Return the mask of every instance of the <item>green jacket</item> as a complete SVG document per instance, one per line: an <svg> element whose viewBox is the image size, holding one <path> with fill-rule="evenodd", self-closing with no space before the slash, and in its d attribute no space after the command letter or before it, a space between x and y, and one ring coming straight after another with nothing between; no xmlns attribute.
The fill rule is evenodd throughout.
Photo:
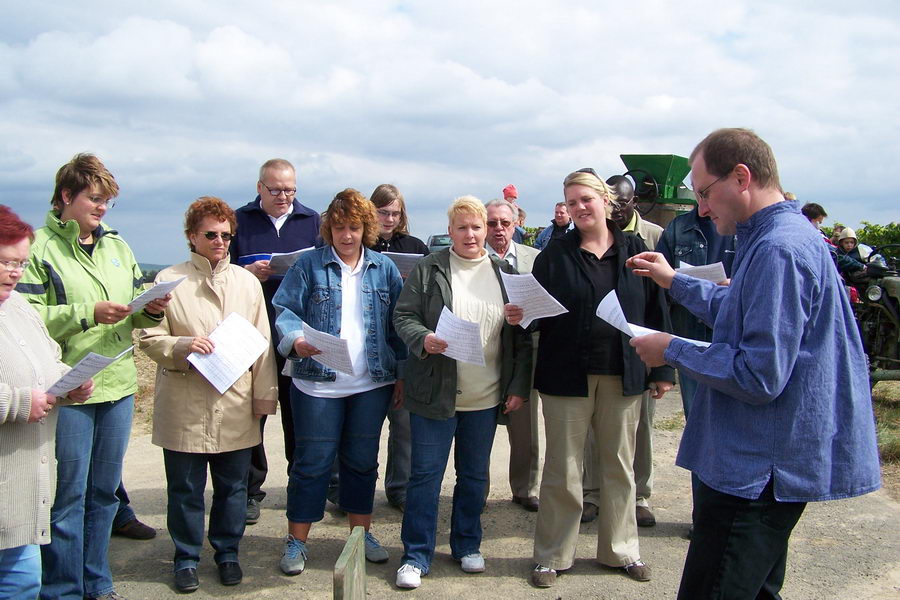
<svg viewBox="0 0 900 600"><path fill-rule="evenodd" d="M424 257L418 262L407 279L394 310L394 326L403 341L409 346L410 355L406 365L404 391L404 407L414 414L433 419L447 419L454 416L457 390L457 374L456 361L440 354L429 354L424 351L424 337L435 330L443 306L452 307L449 248ZM514 327L504 322L501 333L501 355L500 402L504 403L508 395L516 395L528 399L531 387L532 357L531 334L519 326ZM516 272L507 262L491 255L490 260L498 279L500 270L510 273ZM500 281L504 302L508 302L506 291ZM505 420L501 412L501 421Z"/></svg>
<svg viewBox="0 0 900 600"><path fill-rule="evenodd" d="M132 329L155 326L162 318L155 318L142 311L114 324L97 324L94 320L94 305L101 300L127 304L142 291L142 274L130 248L118 234L102 223L94 233L95 245L92 255L85 252L78 243L79 227L74 220L63 223L51 210L46 217L46 226L37 230L31 249L30 264L16 288L29 301L42 317L50 334L61 346L63 361L73 366L90 351L109 357L116 355L132 345ZM137 391L136 370L131 352L94 376L95 389L89 403L112 402Z"/></svg>

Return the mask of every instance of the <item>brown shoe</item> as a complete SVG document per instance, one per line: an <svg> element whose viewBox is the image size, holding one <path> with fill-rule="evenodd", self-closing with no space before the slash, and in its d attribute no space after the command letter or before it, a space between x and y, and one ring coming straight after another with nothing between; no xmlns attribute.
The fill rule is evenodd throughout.
<svg viewBox="0 0 900 600"><path fill-rule="evenodd" d="M537 512L539 509L539 501L538 497L534 496L521 497L513 495L512 502L520 505L526 510L532 512Z"/></svg>
<svg viewBox="0 0 900 600"><path fill-rule="evenodd" d="M155 538L157 534L155 529L141 522L136 517L121 527L112 529L112 534L137 540L147 540Z"/></svg>
<svg viewBox="0 0 900 600"><path fill-rule="evenodd" d="M580 519L581 523L589 523L595 520L598 516L599 509L597 505L593 504L594 503L585 502L583 506L583 510L582 515Z"/></svg>
<svg viewBox="0 0 900 600"><path fill-rule="evenodd" d="M537 564L531 574L531 582L535 587L542 588L552 587L555 583L557 575L557 571L553 569Z"/></svg>
<svg viewBox="0 0 900 600"><path fill-rule="evenodd" d="M656 522L655 517L648 507L640 506L636 506L636 519L638 527L650 527L655 526Z"/></svg>
<svg viewBox="0 0 900 600"><path fill-rule="evenodd" d="M640 582L646 582L651 580L651 569L643 561L639 560L626 566L616 567L605 565L605 567L616 570L622 571L634 580Z"/></svg>

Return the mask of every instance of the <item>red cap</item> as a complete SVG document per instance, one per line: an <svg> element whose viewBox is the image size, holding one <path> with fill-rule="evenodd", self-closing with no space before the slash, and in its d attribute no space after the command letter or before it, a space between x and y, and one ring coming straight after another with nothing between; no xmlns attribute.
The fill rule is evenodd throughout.
<svg viewBox="0 0 900 600"><path fill-rule="evenodd" d="M511 184L503 188L503 195L504 199L508 198L512 198L517 199L518 195L516 187L512 184Z"/></svg>

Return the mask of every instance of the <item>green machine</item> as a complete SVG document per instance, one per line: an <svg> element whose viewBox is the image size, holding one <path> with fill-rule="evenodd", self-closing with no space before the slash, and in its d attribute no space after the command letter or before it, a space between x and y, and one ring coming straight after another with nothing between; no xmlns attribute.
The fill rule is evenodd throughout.
<svg viewBox="0 0 900 600"><path fill-rule="evenodd" d="M690 171L690 166L687 158L672 154L659 155L641 154L625 154L619 155L628 170L623 174L633 180L637 199L637 209L643 218L664 227L679 214L690 211L696 204L694 192L685 186L684 179Z"/></svg>

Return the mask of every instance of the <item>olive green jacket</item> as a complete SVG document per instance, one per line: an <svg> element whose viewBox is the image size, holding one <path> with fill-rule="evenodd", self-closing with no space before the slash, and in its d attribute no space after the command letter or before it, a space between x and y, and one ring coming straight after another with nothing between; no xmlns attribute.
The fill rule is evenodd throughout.
<svg viewBox="0 0 900 600"><path fill-rule="evenodd" d="M394 326L401 338L410 348L410 355L406 365L404 392L404 407L414 414L431 419L447 419L453 417L456 411L457 371L456 361L441 354L427 354L424 350L424 338L435 331L443 306L452 307L449 249L443 249L420 260L407 279L394 310ZM528 399L531 387L532 349L530 333L521 327L504 323L501 332L501 353L500 402L504 403L508 395L516 395ZM507 262L491 256L491 263L500 284L504 302L509 301L498 272L516 273Z"/></svg>

